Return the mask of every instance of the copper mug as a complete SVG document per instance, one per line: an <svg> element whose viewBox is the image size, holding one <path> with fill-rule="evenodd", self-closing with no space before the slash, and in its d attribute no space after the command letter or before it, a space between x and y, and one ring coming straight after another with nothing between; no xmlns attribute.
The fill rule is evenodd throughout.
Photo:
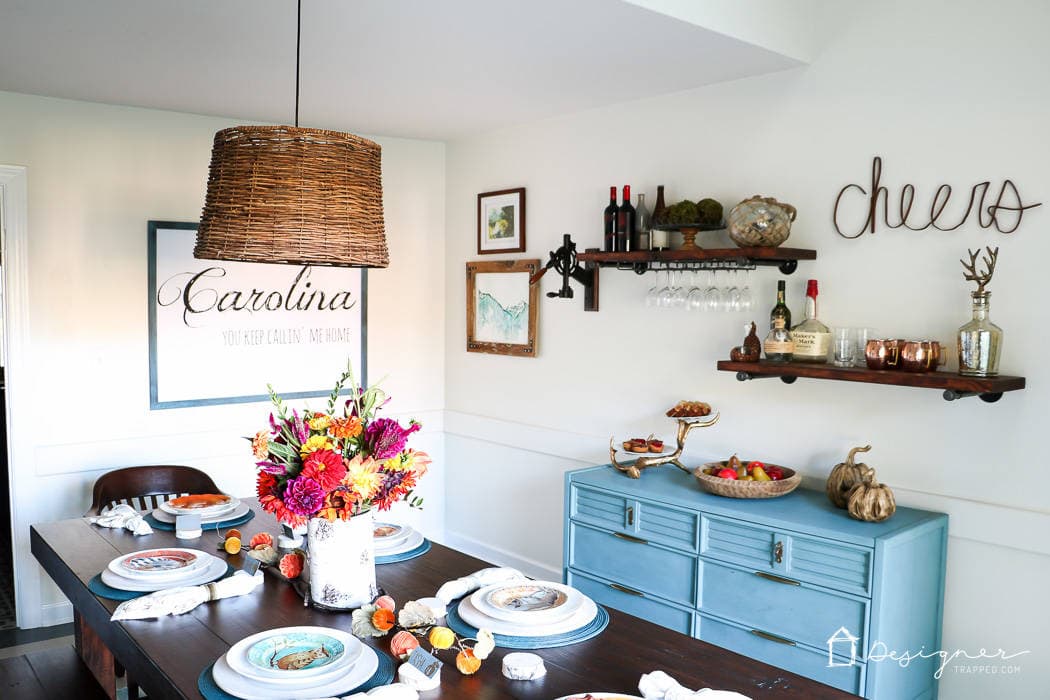
<svg viewBox="0 0 1050 700"><path fill-rule="evenodd" d="M890 370L899 369L901 358L901 351L906 342L899 339L873 339L868 341L865 347L865 359L869 369L878 370Z"/></svg>
<svg viewBox="0 0 1050 700"><path fill-rule="evenodd" d="M904 344L900 354L900 363L903 370L910 372L925 372L936 371L941 361L941 351L940 344L936 341L922 340L924 341L910 341Z"/></svg>

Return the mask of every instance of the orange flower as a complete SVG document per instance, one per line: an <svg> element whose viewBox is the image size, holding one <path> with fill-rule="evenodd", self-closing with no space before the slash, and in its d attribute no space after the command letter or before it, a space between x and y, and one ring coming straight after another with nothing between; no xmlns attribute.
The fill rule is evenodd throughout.
<svg viewBox="0 0 1050 700"><path fill-rule="evenodd" d="M413 472L416 478L420 478L426 474L429 466L432 462L430 456L425 452L409 449L402 455L402 468Z"/></svg>
<svg viewBox="0 0 1050 700"><path fill-rule="evenodd" d="M382 632L389 631L394 625L395 621L395 617L393 612L385 608L377 608L373 614L371 620L373 626L378 630Z"/></svg>
<svg viewBox="0 0 1050 700"><path fill-rule="evenodd" d="M256 459L263 460L267 458L268 454L268 447L269 437L267 431L258 431L252 440L252 447L253 453Z"/></svg>
<svg viewBox="0 0 1050 700"><path fill-rule="evenodd" d="M328 429L329 435L337 439L348 439L358 437L362 432L362 424L359 418L354 416L343 418L332 418L331 423Z"/></svg>
<svg viewBox="0 0 1050 700"><path fill-rule="evenodd" d="M279 569L282 575L289 579L295 579L301 575L303 567L303 556L296 552L292 552L283 556L279 563Z"/></svg>
<svg viewBox="0 0 1050 700"><path fill-rule="evenodd" d="M338 518L345 521L354 515L354 510L357 502L352 493L344 489L337 489L327 494L322 509L318 512L318 517L322 517L330 521Z"/></svg>

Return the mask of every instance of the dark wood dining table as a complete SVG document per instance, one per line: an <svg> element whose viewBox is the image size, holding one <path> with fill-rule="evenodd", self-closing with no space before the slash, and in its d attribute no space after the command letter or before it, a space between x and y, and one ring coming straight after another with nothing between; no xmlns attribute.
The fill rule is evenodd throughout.
<svg viewBox="0 0 1050 700"><path fill-rule="evenodd" d="M351 613L331 613L305 607L291 585L271 575L262 587L248 595L203 604L187 614L148 620L110 622L111 613L119 603L92 595L87 583L118 555L148 548L183 546L216 553L222 536L211 530L198 540L177 540L172 532L156 530L152 535L136 536L127 531L93 526L84 518L33 525L31 532L31 552L72 603L80 619L89 627L152 700L199 698L198 675L236 642L259 631L286 626L313 625L350 629ZM636 694L641 674L662 669L688 688L717 688L737 691L754 699L836 700L855 696L612 609L608 628L596 638L567 647L534 650L545 661L547 676L533 681L510 681L501 674L501 658L511 650L497 649L472 677L457 672L452 652L437 652L444 664L440 689L420 694L422 698L463 699L513 698L550 700L572 694L603 691ZM436 543L427 554L405 562L377 565L378 584L400 604L409 600L432 596L442 583L491 565L486 562ZM279 528L271 515L259 511L253 520L239 528L246 538L257 532L277 533ZM364 640L381 653L389 653L389 637ZM229 556L230 563L240 567L242 555Z"/></svg>

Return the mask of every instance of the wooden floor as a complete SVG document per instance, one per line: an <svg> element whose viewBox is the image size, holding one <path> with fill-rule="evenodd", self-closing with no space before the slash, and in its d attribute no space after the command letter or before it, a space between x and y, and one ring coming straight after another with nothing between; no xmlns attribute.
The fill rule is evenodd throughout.
<svg viewBox="0 0 1050 700"><path fill-rule="evenodd" d="M61 698L73 697L72 690L78 700L106 700L106 695L70 645L31 653L10 658L0 659L0 697L4 700L54 700Z"/></svg>

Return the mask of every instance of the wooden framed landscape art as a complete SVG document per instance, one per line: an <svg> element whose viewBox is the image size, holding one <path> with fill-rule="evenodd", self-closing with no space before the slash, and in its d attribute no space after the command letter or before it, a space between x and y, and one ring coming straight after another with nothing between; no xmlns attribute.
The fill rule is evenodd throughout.
<svg viewBox="0 0 1050 700"><path fill-rule="evenodd" d="M478 194L478 254L489 254L525 252L526 246L526 225L525 188L516 188Z"/></svg>
<svg viewBox="0 0 1050 700"><path fill-rule="evenodd" d="M467 289L467 351L529 357L536 357L537 343L538 285L529 284L529 279L540 269L540 259L467 262L466 267Z"/></svg>
<svg viewBox="0 0 1050 700"><path fill-rule="evenodd" d="M363 269L301 265L250 263L193 258L197 223L152 221L148 223L148 303L150 410L268 400L267 383L285 398L321 397L330 394L331 374L341 372L349 358L362 384L367 383L365 350L367 278Z"/></svg>

